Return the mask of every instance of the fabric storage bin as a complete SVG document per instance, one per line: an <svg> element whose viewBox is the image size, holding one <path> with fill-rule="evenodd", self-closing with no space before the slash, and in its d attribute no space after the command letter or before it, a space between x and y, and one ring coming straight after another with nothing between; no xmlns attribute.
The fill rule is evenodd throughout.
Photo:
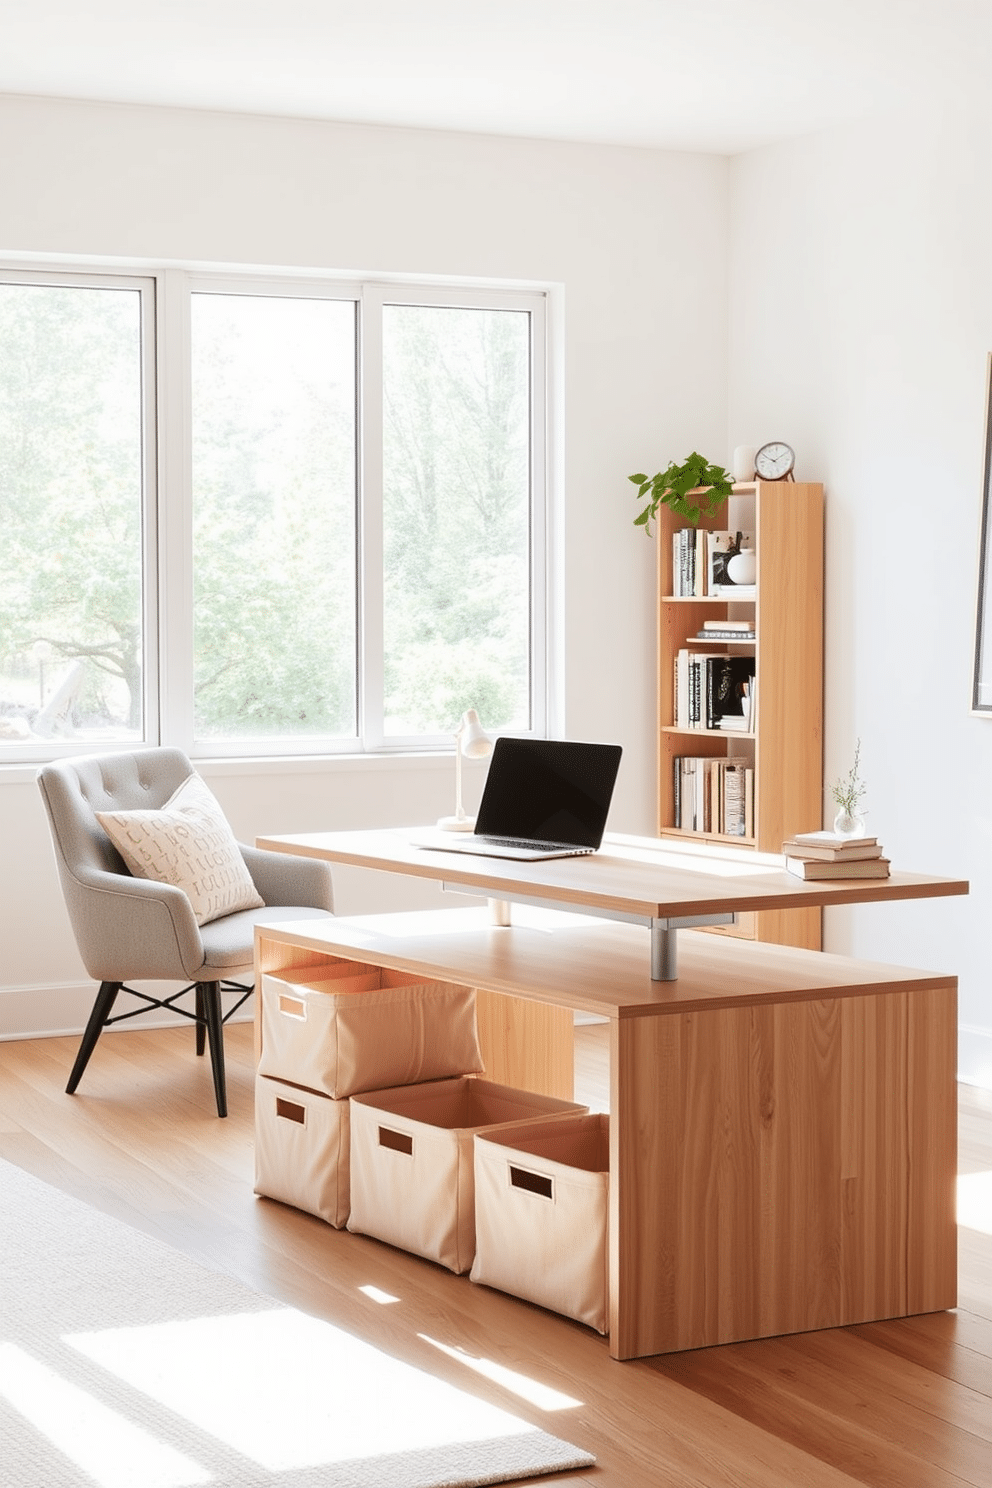
<svg viewBox="0 0 992 1488"><path fill-rule="evenodd" d="M482 1128L584 1113L587 1107L540 1094L518 1090L471 1076L352 1096L351 1101L351 1212L348 1229L370 1235L434 1261L457 1273L468 1271L473 1261L475 1245L473 1136Z"/></svg>
<svg viewBox="0 0 992 1488"><path fill-rule="evenodd" d="M470 1278L583 1322L605 1335L609 1329L608 1241L609 1165L609 1116L593 1114L506 1128L474 1136L476 1249Z"/></svg>
<svg viewBox="0 0 992 1488"><path fill-rule="evenodd" d="M474 990L454 983L418 981L408 973L346 961L262 976L262 1051L257 1071L341 1099L354 1093L479 1071L483 1068L477 1034Z"/></svg>
<svg viewBox="0 0 992 1488"><path fill-rule="evenodd" d="M344 1227L349 1211L350 1112L348 1100L334 1100L325 1095L258 1074L255 1089L255 1192L316 1215L338 1229Z"/></svg>

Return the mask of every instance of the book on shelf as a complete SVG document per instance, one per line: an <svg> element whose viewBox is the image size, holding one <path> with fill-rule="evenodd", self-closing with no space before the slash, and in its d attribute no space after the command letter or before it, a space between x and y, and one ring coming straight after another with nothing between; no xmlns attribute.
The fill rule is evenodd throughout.
<svg viewBox="0 0 992 1488"><path fill-rule="evenodd" d="M728 642L754 642L757 636L753 629L745 630L739 629L705 628L695 636L695 640L703 642L719 641Z"/></svg>
<svg viewBox="0 0 992 1488"><path fill-rule="evenodd" d="M672 595L677 598L704 597L706 589L706 531L691 527L674 529L672 536Z"/></svg>
<svg viewBox="0 0 992 1488"><path fill-rule="evenodd" d="M675 655L673 683L675 728L719 729L725 716L738 721L725 725L731 729L748 732L753 716L754 658L750 656L735 656L694 652L683 646Z"/></svg>
<svg viewBox="0 0 992 1488"><path fill-rule="evenodd" d="M842 834L832 830L826 829L795 833L791 840L798 844L806 846L822 846L845 847L877 845L877 837L865 835L854 836Z"/></svg>
<svg viewBox="0 0 992 1488"><path fill-rule="evenodd" d="M722 832L726 835L744 837L746 829L746 819L747 811L745 799L746 781L746 767L744 763L727 760L724 764L724 819L722 823Z"/></svg>
<svg viewBox="0 0 992 1488"><path fill-rule="evenodd" d="M716 757L677 756L674 760L674 826L681 830L716 835L753 836L753 818L754 771L749 761Z"/></svg>
<svg viewBox="0 0 992 1488"><path fill-rule="evenodd" d="M676 728L688 728L688 649L680 648L676 654L674 662L674 684L673 688L674 708L673 722Z"/></svg>
<svg viewBox="0 0 992 1488"><path fill-rule="evenodd" d="M753 601L757 596L757 589L756 584L715 584L710 591L713 596L725 599Z"/></svg>
<svg viewBox="0 0 992 1488"><path fill-rule="evenodd" d="M727 585L734 587L727 573L727 565L730 559L743 549L753 549L754 543L753 534L738 531L715 531L706 533L706 574L707 578L706 593L713 594L718 586Z"/></svg>
<svg viewBox="0 0 992 1488"><path fill-rule="evenodd" d="M789 872L805 880L884 878L890 877L890 861L884 857L868 859L851 859L831 862L799 857L786 856L785 865Z"/></svg>
<svg viewBox="0 0 992 1488"><path fill-rule="evenodd" d="M724 618L720 619L705 620L702 627L704 631L713 631L720 632L728 630L734 632L751 632L754 628L754 620L740 620Z"/></svg>
<svg viewBox="0 0 992 1488"><path fill-rule="evenodd" d="M783 843L782 852L787 856L826 861L848 861L865 860L882 857L883 853L881 845L876 842L856 842L836 845L826 844L813 845L790 839Z"/></svg>

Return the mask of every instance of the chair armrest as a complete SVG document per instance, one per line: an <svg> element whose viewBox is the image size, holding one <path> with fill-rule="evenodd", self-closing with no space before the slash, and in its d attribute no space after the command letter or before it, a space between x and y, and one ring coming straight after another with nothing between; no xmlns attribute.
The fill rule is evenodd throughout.
<svg viewBox="0 0 992 1488"><path fill-rule="evenodd" d="M258 891L267 906L296 906L333 911L333 895L332 874L330 864L322 860L270 851L239 844L246 865Z"/></svg>
<svg viewBox="0 0 992 1488"><path fill-rule="evenodd" d="M171 885L86 866L71 875L63 866L63 887L79 951L89 974L96 979L114 981L144 978L161 979L194 979L204 965L204 946L190 901L182 890Z"/></svg>

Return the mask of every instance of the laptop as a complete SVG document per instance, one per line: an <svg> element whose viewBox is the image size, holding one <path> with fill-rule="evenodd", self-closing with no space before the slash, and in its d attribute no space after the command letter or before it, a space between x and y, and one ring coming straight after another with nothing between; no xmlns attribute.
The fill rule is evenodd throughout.
<svg viewBox="0 0 992 1488"><path fill-rule="evenodd" d="M568 741L500 737L496 740L473 834L439 833L429 841L423 840L416 845L432 849L525 861L591 854L600 847L620 763L622 746Z"/></svg>

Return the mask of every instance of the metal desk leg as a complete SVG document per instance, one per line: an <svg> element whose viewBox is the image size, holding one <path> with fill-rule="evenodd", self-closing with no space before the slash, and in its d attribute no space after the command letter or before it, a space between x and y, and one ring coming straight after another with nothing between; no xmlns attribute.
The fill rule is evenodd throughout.
<svg viewBox="0 0 992 1488"><path fill-rule="evenodd" d="M675 981L678 976L677 933L680 928L691 928L709 925L725 925L735 923L736 916L732 911L707 915L658 918L652 918L650 922L651 952L651 980L656 981Z"/></svg>
<svg viewBox="0 0 992 1488"><path fill-rule="evenodd" d="M651 979L655 981L673 981L677 979L677 929L668 927L666 923L655 920L651 926Z"/></svg>

